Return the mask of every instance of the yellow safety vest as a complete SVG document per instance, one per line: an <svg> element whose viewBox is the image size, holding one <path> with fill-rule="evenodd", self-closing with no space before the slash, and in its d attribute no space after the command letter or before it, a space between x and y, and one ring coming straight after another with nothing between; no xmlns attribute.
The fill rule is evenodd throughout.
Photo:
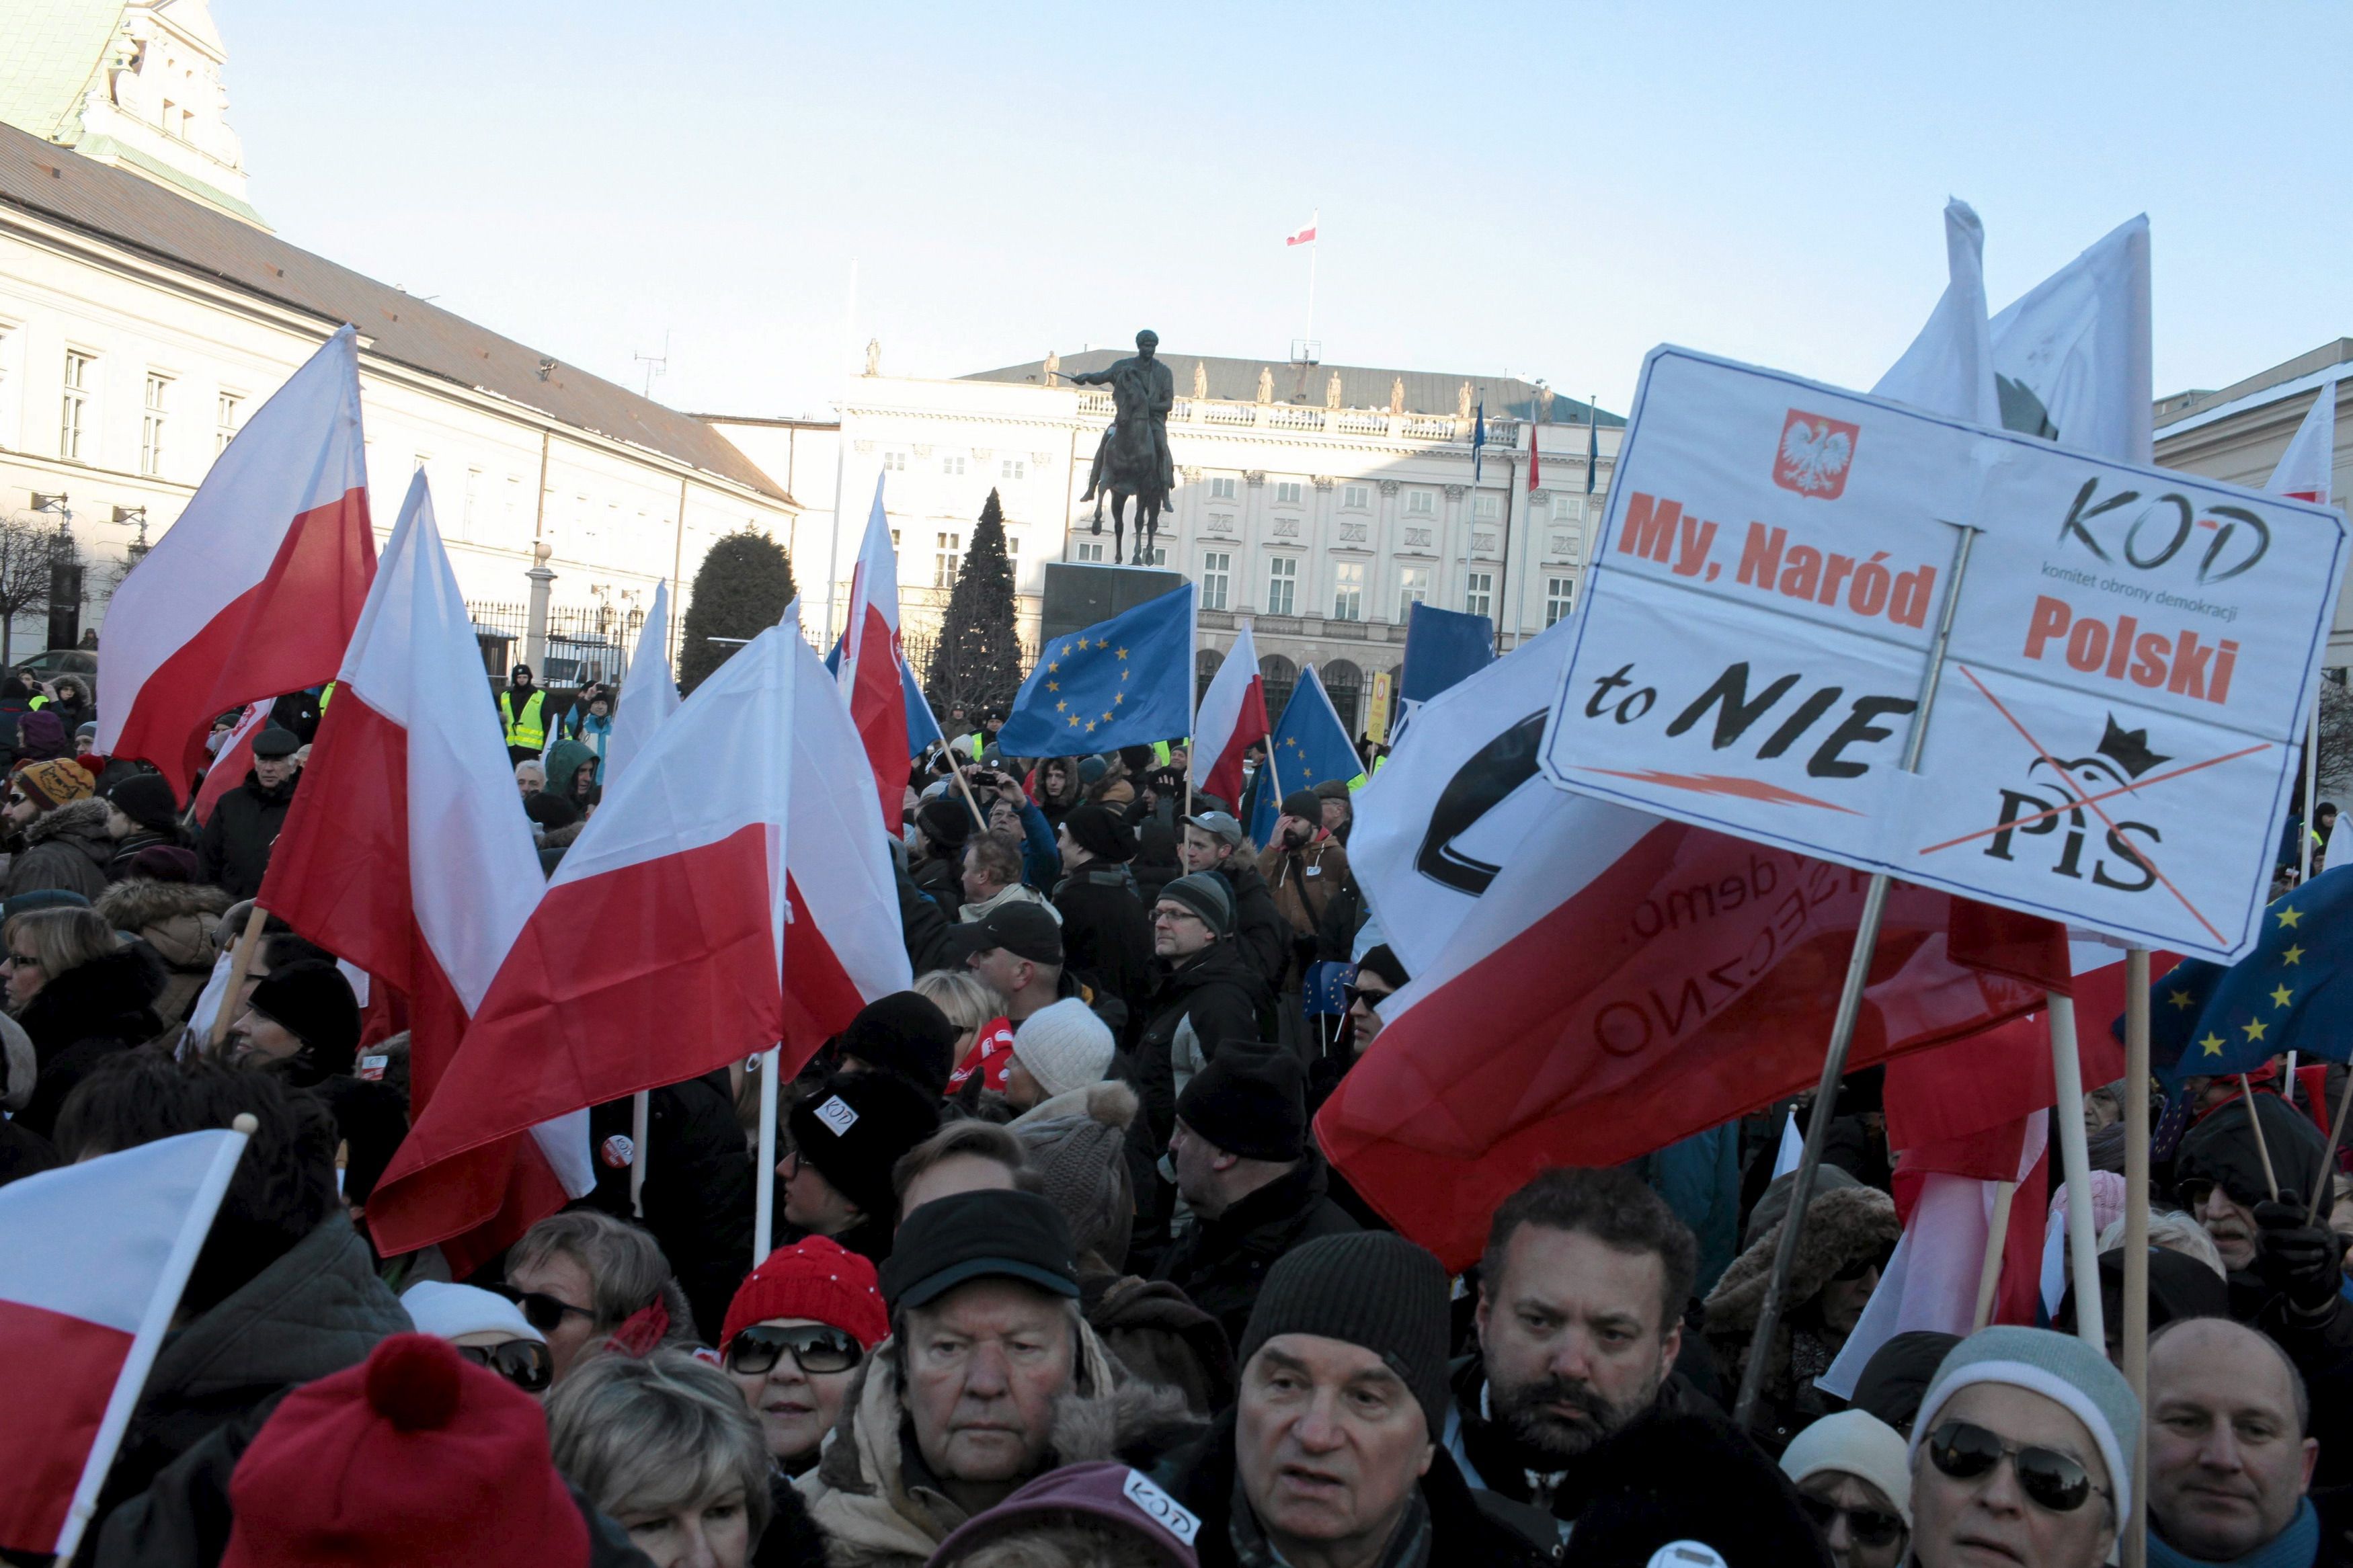
<svg viewBox="0 0 2353 1568"><path fill-rule="evenodd" d="M512 689L501 694L499 706L505 720L505 743L511 747L520 747L536 751L544 748L546 738L543 718L545 692L535 688L525 703L520 715L516 714L512 704Z"/></svg>
<svg viewBox="0 0 2353 1568"><path fill-rule="evenodd" d="M330 703L336 686L334 682L327 682L321 689L318 704L318 710L322 718Z"/></svg>
<svg viewBox="0 0 2353 1568"><path fill-rule="evenodd" d="M1169 764L1171 752L1170 742L1164 741L1153 742L1152 748L1156 767L1165 768Z"/></svg>

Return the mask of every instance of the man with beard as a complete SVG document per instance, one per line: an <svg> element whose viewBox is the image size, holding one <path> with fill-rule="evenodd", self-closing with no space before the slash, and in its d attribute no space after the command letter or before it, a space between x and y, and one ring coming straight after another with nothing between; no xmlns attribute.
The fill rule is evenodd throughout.
<svg viewBox="0 0 2353 1568"><path fill-rule="evenodd" d="M1497 1208L1482 1263L1476 1324L1480 1350L1454 1365L1443 1444L1472 1483L1568 1525L1585 1502L1576 1464L1609 1436L1651 1409L1687 1410L1706 1403L1672 1370L1682 1345L1681 1313L1692 1289L1697 1247L1690 1231L1637 1176L1624 1170L1558 1168L1541 1173Z"/></svg>

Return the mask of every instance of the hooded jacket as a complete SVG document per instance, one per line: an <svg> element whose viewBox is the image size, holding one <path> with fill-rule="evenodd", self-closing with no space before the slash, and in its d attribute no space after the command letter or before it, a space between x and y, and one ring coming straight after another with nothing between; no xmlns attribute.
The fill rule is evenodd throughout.
<svg viewBox="0 0 2353 1568"><path fill-rule="evenodd" d="M1269 992L1235 942L1220 939L1199 953L1171 967L1152 995L1144 1026L1135 1035L1136 1084L1146 1113L1140 1125L1155 1159L1174 1131L1176 1100L1184 1084L1229 1040L1261 1038L1261 1008L1271 1004Z"/></svg>
<svg viewBox="0 0 2353 1568"><path fill-rule="evenodd" d="M1199 1218L1173 1244L1153 1276L1176 1285L1198 1307L1218 1319L1232 1343L1240 1344L1265 1277L1282 1257L1303 1243L1325 1236L1355 1232L1362 1227L1326 1196L1327 1171L1322 1155L1311 1145L1293 1169L1240 1199L1217 1218Z"/></svg>
<svg viewBox="0 0 2353 1568"><path fill-rule="evenodd" d="M302 775L299 769L275 789L262 786L256 773L249 770L244 783L219 796L199 841L198 854L202 881L221 887L237 900L256 897L269 864L271 848L281 828Z"/></svg>
<svg viewBox="0 0 2353 1568"><path fill-rule="evenodd" d="M598 773L592 770L590 790L585 796L575 794L571 785L583 766L600 771L601 765L596 752L579 741L566 739L554 742L544 753L545 789L582 810L601 799L601 789L594 783Z"/></svg>
<svg viewBox="0 0 2353 1568"><path fill-rule="evenodd" d="M865 1359L844 1399L842 1414L826 1441L818 1465L796 1482L812 1520L826 1535L831 1568L923 1568L945 1537L968 1517L923 1466L902 1392L900 1348L892 1339ZM1051 1444L1041 1469L1115 1457L1149 1464L1178 1431L1173 1396L1143 1387L1117 1388L1118 1371L1092 1330L1082 1322L1073 1394L1058 1403Z"/></svg>
<svg viewBox="0 0 2353 1568"><path fill-rule="evenodd" d="M142 878L120 881L108 888L96 900L96 910L113 929L129 933L145 944L164 964L168 978L153 1006L166 1025L182 1023L208 980L222 949L216 938L216 925L233 902L226 892L215 887L157 881Z"/></svg>
<svg viewBox="0 0 2353 1568"><path fill-rule="evenodd" d="M171 1333L157 1357L100 1498L98 1517L79 1560L109 1568L216 1564L226 1550L229 1528L228 1482L236 1463L285 1392L363 1362L378 1341L413 1327L399 1301L375 1276L372 1253L347 1218L337 1213L214 1308Z"/></svg>
<svg viewBox="0 0 2353 1568"><path fill-rule="evenodd" d="M85 798L54 808L35 818L25 829L26 848L11 860L2 897L38 889L66 889L95 901L105 889L116 845L108 835L109 805L100 799Z"/></svg>
<svg viewBox="0 0 2353 1568"><path fill-rule="evenodd" d="M47 1139L53 1136L57 1116L70 1091L110 1054L140 1046L164 1033L164 1025L153 1007L166 984L162 963L145 951L133 945L105 953L47 979L16 1017L34 1045L38 1069L32 1096L17 1118L19 1124Z"/></svg>

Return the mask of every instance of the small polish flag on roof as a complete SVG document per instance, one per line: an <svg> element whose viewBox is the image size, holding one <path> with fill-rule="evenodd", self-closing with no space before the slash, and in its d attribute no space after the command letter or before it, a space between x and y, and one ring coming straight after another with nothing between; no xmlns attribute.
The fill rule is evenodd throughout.
<svg viewBox="0 0 2353 1568"><path fill-rule="evenodd" d="M1288 237L1285 242L1287 246L1296 246L1314 242L1317 236L1317 222L1312 219L1310 224Z"/></svg>

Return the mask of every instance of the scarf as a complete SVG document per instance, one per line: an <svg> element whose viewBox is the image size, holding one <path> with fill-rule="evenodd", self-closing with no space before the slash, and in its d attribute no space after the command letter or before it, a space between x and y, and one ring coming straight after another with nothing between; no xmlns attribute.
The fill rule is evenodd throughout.
<svg viewBox="0 0 2353 1568"><path fill-rule="evenodd" d="M2147 1537L2147 1561L2152 1568L2312 1568L2320 1543L2320 1526L2313 1505L2307 1497L2300 1500L2295 1516L2280 1534L2244 1555L2223 1563L2194 1558L2166 1543L2152 1527Z"/></svg>

